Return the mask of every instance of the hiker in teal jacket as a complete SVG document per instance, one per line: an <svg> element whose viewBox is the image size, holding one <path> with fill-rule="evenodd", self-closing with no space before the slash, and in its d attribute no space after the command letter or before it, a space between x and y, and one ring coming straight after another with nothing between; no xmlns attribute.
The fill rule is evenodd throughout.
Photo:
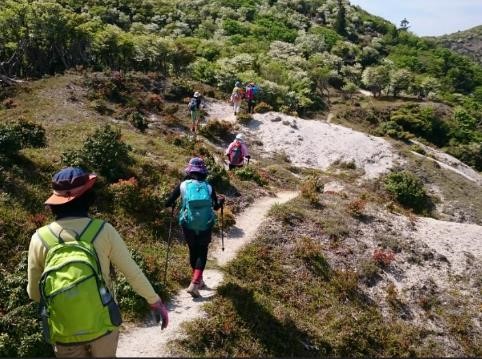
<svg viewBox="0 0 482 359"><path fill-rule="evenodd" d="M182 197L182 205L179 216L179 221L183 231L184 237L189 249L190 263L192 270L192 279L187 291L194 298L200 297L199 289L206 287L202 277L207 261L208 248L212 235L212 228L215 222L215 215L213 209L216 210L222 207L225 200L223 196L217 196L214 187L207 182L206 179L208 172L204 162L201 158L195 157L190 160L188 165L185 170L186 176L183 182L176 186L166 202L166 207L173 207L178 197Z"/></svg>

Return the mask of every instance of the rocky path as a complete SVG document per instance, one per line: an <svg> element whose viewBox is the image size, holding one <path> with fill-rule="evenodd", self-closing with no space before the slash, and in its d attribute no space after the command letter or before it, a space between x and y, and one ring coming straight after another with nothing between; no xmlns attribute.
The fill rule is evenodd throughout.
<svg viewBox="0 0 482 359"><path fill-rule="evenodd" d="M128 325L120 337L117 353L117 357L171 357L177 354L169 351L168 343L173 340L178 339L182 333L182 324L203 316L202 304L214 297L217 287L223 282L223 274L220 270L207 269L204 273L204 279L209 289L200 291L203 298L193 299L184 289L168 304L170 324L163 332L158 325L145 324L140 326ZM225 251L218 247L211 253L210 258L216 260L219 265L224 265L234 258L240 249L255 238L256 232L272 205L276 203L284 203L296 197L297 192L281 192L275 197L269 197L261 198L236 218L236 224L228 233L225 239Z"/></svg>

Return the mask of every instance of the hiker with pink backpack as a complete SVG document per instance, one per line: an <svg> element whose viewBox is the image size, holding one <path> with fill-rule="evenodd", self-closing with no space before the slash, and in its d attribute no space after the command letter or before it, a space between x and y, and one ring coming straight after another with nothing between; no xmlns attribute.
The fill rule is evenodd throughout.
<svg viewBox="0 0 482 359"><path fill-rule="evenodd" d="M243 167L245 158L249 162L250 157L246 143L245 143L243 134L238 134L233 142L230 144L224 154L228 157L229 170L236 168Z"/></svg>
<svg viewBox="0 0 482 359"><path fill-rule="evenodd" d="M245 97L247 101L248 109L248 113L252 114L254 111L255 100L255 96L257 91L257 89L256 85L252 82L250 82L247 86L246 88Z"/></svg>

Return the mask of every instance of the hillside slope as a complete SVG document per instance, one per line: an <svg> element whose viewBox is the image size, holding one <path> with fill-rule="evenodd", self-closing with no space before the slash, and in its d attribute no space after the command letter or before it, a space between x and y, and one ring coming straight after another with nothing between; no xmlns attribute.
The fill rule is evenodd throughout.
<svg viewBox="0 0 482 359"><path fill-rule="evenodd" d="M429 37L427 38L436 42L436 43L453 50L456 52L471 58L475 61L482 65L482 25L475 27L470 29L447 35L436 37Z"/></svg>
<svg viewBox="0 0 482 359"><path fill-rule="evenodd" d="M235 226L236 216L256 200L283 191L301 191L297 199L272 208L251 244L223 270L225 280L208 301L203 320L187 324L184 339L173 344L173 352L188 355L227 356L409 356L481 356L480 279L480 227L482 223L482 67L469 59L409 33L342 0L138 0L9 0L0 2L0 54L0 356L53 356L51 348L42 341L37 307L26 296L26 253L32 232L53 219L42 203L49 192L51 175L64 165L80 165L100 175L96 187L97 202L91 214L109 220L119 231L162 299L174 299L190 280L187 252L178 226L174 226L170 266L164 283L164 262L169 224L173 219L163 204L169 192L183 177L183 169L191 156L203 156L210 170L209 180L226 199L225 225ZM118 273L117 295L127 327L138 326L146 316L147 306ZM246 134L252 157L250 165L231 173L225 170L224 150L239 131ZM247 114L244 102L240 115L234 116L227 100L236 81L257 83L256 114ZM187 104L194 91L200 91L207 101L199 134L193 134Z"/></svg>

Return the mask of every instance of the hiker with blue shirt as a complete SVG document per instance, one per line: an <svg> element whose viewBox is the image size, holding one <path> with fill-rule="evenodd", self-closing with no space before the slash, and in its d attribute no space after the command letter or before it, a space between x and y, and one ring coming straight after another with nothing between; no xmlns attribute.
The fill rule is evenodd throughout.
<svg viewBox="0 0 482 359"><path fill-rule="evenodd" d="M56 357L115 357L119 334L118 328L122 322L119 309L114 296L112 279L110 275L112 264L123 274L136 293L145 298L157 320L162 319L162 330L168 325L168 311L148 280L133 259L124 241L112 225L102 220L91 218L88 214L89 209L96 199L92 189L98 176L89 173L78 167L67 167L55 174L52 179L53 193L45 202L55 217L55 221L46 226L39 228L31 238L28 254L28 282L27 291L30 298L40 304L44 338L53 345Z"/></svg>
<svg viewBox="0 0 482 359"><path fill-rule="evenodd" d="M207 263L208 248L212 235L212 229L215 223L215 215L214 210L217 210L223 206L225 200L223 196L217 196L214 187L206 181L208 170L204 162L201 158L195 157L190 160L188 165L185 170L186 176L184 180L176 187L170 195L165 204L166 208L174 206L177 198L181 197L181 208L179 214L179 223L182 229L184 237L189 249L189 258L192 271L192 279L187 291L194 299L200 297L199 290L206 286L203 280L203 272Z"/></svg>

